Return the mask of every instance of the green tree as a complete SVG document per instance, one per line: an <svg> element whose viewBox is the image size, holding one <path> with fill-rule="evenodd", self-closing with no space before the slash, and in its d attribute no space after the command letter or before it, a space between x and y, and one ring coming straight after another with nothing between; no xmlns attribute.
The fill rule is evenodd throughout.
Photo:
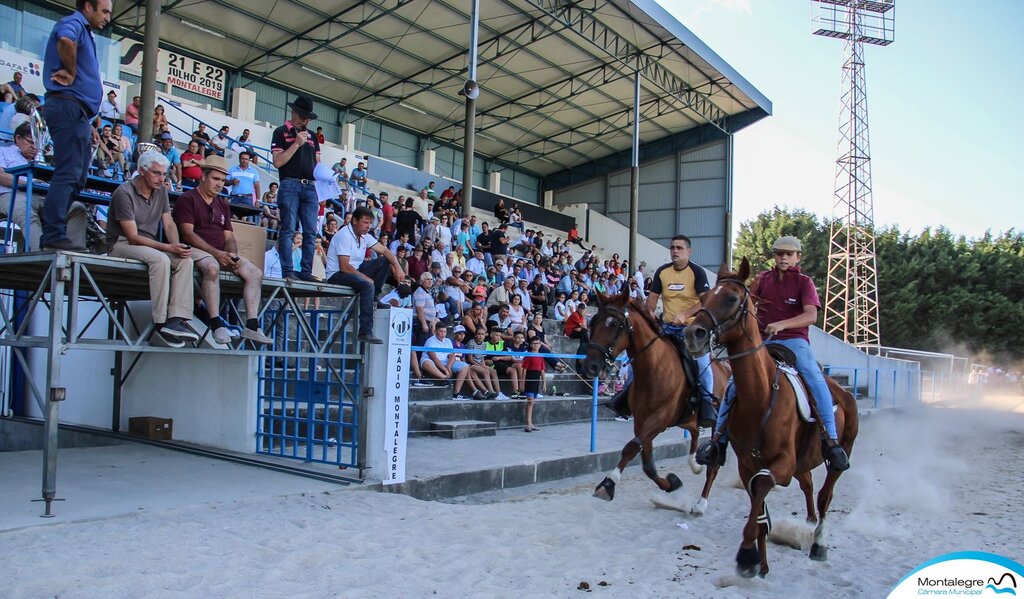
<svg viewBox="0 0 1024 599"><path fill-rule="evenodd" d="M976 241L955 235L946 228L926 229L916 236L893 227L875 231L881 342L885 345L932 351L946 351L955 346L963 346L974 352L988 354L992 359L1009 361L1024 359L1024 347L1019 340L1019 333L1024 327L1024 234L1011 230L998 235L987 233ZM802 270L814 279L823 302L830 232L828 223L803 210L790 211L775 207L742 224L734 248L734 258L748 257L756 270L770 267L770 246L779 235L794 235L803 241Z"/></svg>

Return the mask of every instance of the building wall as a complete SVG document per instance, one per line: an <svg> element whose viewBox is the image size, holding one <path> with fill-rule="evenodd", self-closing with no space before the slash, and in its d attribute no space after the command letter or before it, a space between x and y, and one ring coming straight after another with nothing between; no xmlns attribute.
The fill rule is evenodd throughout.
<svg viewBox="0 0 1024 599"><path fill-rule="evenodd" d="M727 258L727 246L732 242L728 235L728 216L731 209L730 156L730 141L726 139L703 144L640 165L639 186L638 233L666 247L672 236L683 233L693 240L694 261L713 270ZM554 190L553 205L558 206L585 204L591 209L627 227L630 223L630 170L625 168L568 188Z"/></svg>

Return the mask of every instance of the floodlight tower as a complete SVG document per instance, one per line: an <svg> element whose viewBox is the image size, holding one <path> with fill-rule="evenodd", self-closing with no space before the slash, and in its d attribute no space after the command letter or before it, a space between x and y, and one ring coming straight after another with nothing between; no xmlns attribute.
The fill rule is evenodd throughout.
<svg viewBox="0 0 1024 599"><path fill-rule="evenodd" d="M894 39L894 0L811 0L813 34L845 40L845 60L842 71L842 92L833 214L831 227L825 302L824 330L869 352L880 345L877 278L870 167L870 153L864 57L864 43L887 47Z"/></svg>

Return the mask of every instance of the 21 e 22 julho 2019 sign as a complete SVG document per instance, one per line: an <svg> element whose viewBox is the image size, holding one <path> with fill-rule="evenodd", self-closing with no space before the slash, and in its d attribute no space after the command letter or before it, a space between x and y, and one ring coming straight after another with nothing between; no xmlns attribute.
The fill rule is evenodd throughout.
<svg viewBox="0 0 1024 599"><path fill-rule="evenodd" d="M222 69L173 52L167 52L167 83L177 87L219 100L223 99L225 71Z"/></svg>

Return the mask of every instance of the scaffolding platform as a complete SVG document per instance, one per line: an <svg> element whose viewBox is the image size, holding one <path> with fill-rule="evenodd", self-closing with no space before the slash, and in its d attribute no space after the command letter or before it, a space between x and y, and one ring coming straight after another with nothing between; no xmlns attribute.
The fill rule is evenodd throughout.
<svg viewBox="0 0 1024 599"><path fill-rule="evenodd" d="M39 407L45 430L43 486L44 516L51 516L56 490L58 407L67 397L67 381L74 380L61 370L68 351L101 350L113 353L113 396L111 400L111 431L120 429L122 390L143 356L156 353L172 354L163 370L203 391L202 366L209 367L210 355L251 358L226 376L247 379L232 382L233 415L247 414L246 435L254 452L363 468L365 432L359 402L365 356L355 334L358 304L351 288L332 284L267 279L263 282L260 314L247 316L238 311L244 283L231 272L220 273L221 313L229 322L244 323L246 317L258 317L275 344L263 347L239 337L226 348L213 342L207 329L197 343L174 349L159 342L148 312L133 303L149 300L148 268L141 262L129 259L65 251L0 255L0 289L5 297L0 304L0 347L5 348L11 369L23 372L25 402L30 395ZM305 299L314 297L330 305L330 309L309 311L302 306ZM45 367L28 357L32 351L45 353ZM154 384L154 395L173 393ZM181 368L194 368L189 377L180 377Z"/></svg>

